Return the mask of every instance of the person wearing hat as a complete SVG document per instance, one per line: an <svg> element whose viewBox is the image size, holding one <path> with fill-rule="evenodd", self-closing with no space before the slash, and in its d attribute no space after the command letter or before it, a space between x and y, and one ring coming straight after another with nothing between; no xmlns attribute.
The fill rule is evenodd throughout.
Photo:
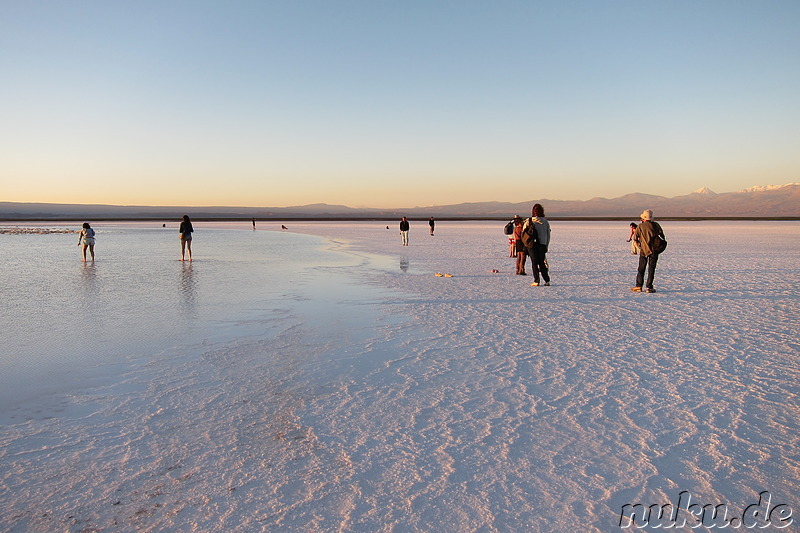
<svg viewBox="0 0 800 533"><path fill-rule="evenodd" d="M657 292L653 286L654 274L659 255L653 251L653 244L656 238L660 237L664 238L663 230L659 224L652 220L653 216L652 211L648 209L643 211L640 216L641 222L634 232L634 241L637 245L639 250L639 261L635 286L630 289L635 292L643 292L643 285L648 293ZM645 285L645 269L647 272L647 279Z"/></svg>
<svg viewBox="0 0 800 533"><path fill-rule="evenodd" d="M505 233L508 239L509 249L509 257L513 258L517 258L516 249L516 242L514 232L516 221L518 219L522 220L519 215L515 215L509 223L505 227Z"/></svg>

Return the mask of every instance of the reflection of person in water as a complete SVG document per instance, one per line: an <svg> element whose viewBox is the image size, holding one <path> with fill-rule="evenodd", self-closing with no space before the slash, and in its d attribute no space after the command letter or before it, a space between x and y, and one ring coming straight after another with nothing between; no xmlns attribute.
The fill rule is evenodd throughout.
<svg viewBox="0 0 800 533"><path fill-rule="evenodd" d="M180 292L185 305L188 306L189 310L193 309L195 304L195 281L193 277L193 270L192 263L188 262L183 262L180 283Z"/></svg>

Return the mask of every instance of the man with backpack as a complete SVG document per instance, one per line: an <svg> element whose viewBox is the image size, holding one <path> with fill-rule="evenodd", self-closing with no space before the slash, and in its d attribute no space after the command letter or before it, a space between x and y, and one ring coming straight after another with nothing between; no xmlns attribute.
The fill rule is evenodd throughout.
<svg viewBox="0 0 800 533"><path fill-rule="evenodd" d="M666 239L665 241L663 230L659 224L652 220L653 214L649 209L644 211L640 216L641 222L635 230L634 235L634 240L638 246L639 250L639 261L635 287L630 288L634 292L642 292L644 284L646 292L651 293L657 292L653 286L654 274L658 259L659 254L666 248ZM647 280L645 286L645 270L647 270Z"/></svg>

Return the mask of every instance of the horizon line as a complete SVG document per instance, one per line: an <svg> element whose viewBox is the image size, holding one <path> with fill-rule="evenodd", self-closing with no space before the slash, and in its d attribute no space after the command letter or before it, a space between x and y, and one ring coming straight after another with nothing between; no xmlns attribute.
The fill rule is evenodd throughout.
<svg viewBox="0 0 800 533"><path fill-rule="evenodd" d="M651 196L656 198L671 199L694 194L709 194L718 195L751 192L763 192L791 186L799 186L799 182L790 182L782 185L776 185L754 186L741 190L718 193L704 186L689 193L670 197L661 195L641 192L633 192L610 198L601 196L597 196L584 200L569 200L546 198L517 202L496 200L480 201L468 201L455 204L438 204L397 207L370 207L366 206L356 207L343 204L330 204L323 202L318 202L281 206L226 205L216 204L197 205L139 204L111 203L104 202L76 203L37 201L0 201L0 204L35 204L61 206L89 206L135 208L191 208L200 209L214 208L269 209L280 209L303 208L314 206L343 207L348 209L359 210L391 211L398 210L435 208L471 204L521 204L533 202L589 202L593 200L614 200L633 195Z"/></svg>

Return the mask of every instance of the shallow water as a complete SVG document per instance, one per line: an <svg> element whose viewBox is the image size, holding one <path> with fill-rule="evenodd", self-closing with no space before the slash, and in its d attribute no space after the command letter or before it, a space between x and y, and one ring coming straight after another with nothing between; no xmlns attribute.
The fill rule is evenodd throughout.
<svg viewBox="0 0 800 533"><path fill-rule="evenodd" d="M97 224L96 260L82 263L76 234L0 234L0 293L2 297L0 344L0 402L0 406L22 401L47 390L67 390L99 369L142 357L152 357L175 345L237 339L255 334L263 336L284 326L295 308L308 301L313 291L316 312L325 313L325 293L341 289L347 282L315 284L317 276L332 281L337 275L328 268L353 263L356 258L332 251L329 243L319 237L275 231L254 231L229 224L195 224L194 261L180 262L180 244L175 228L149 227L145 224ZM350 287L352 298L370 289Z"/></svg>

